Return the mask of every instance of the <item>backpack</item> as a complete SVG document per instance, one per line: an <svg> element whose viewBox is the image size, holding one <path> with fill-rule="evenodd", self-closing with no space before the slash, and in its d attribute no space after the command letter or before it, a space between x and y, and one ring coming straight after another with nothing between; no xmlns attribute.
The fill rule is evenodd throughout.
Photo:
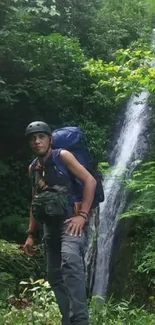
<svg viewBox="0 0 155 325"><path fill-rule="evenodd" d="M60 153L61 149L65 149L71 152L79 162L82 165L90 172L97 182L96 189L92 205L92 209L99 205L99 203L104 201L104 194L102 182L103 180L102 175L97 169L93 158L86 144L84 134L79 127L65 127L54 130L52 133L52 144L53 154L52 154L55 165L58 172L70 178L71 178L71 174L66 167L60 158ZM81 199L81 194L83 190L83 185L81 181L77 178L72 175L72 183L73 201L77 201Z"/></svg>

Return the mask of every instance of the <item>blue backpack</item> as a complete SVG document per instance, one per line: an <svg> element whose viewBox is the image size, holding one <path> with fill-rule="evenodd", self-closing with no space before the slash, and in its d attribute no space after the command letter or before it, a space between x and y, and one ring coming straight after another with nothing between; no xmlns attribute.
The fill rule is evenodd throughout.
<svg viewBox="0 0 155 325"><path fill-rule="evenodd" d="M92 175L96 179L97 183L96 190L93 203L92 208L97 207L99 203L104 201L104 193L102 183L102 175L95 167L94 161L86 144L84 135L79 127L64 127L54 130L52 133L52 146L53 152L52 156L58 173L63 174L72 180L72 192L74 201L80 201L82 197L83 189L83 185L81 181L70 173L60 158L60 153L61 149L65 149L71 152L75 157Z"/></svg>

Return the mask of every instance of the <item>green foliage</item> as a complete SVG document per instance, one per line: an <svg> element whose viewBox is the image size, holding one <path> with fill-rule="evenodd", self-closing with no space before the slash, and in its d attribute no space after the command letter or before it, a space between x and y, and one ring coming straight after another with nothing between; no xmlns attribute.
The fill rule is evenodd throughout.
<svg viewBox="0 0 155 325"><path fill-rule="evenodd" d="M139 219L139 221L136 226L133 235L134 235L130 240L131 246L133 250L132 267L128 275L126 282L125 290L124 295L126 299L130 299L130 296L133 295L133 299L135 304L139 306L145 304L146 308L154 312L155 302L155 289L154 285L155 269L155 257L154 253L155 237L154 225L155 225L154 221L150 220Z"/></svg>
<svg viewBox="0 0 155 325"><path fill-rule="evenodd" d="M20 286L24 288L23 292L21 289L20 297L23 298L29 298L29 295L33 297L35 301L39 299L40 301L40 302L44 300L40 297L42 297L45 299L44 302L45 304L52 300L54 302L56 302L56 299L54 294L48 282L43 279L39 279L35 281L31 278L30 277L29 281L22 281L20 282Z"/></svg>
<svg viewBox="0 0 155 325"><path fill-rule="evenodd" d="M112 0L110 1L103 1L100 9L98 10L94 28L92 28L92 33L89 35L91 43L90 52L93 57L97 57L106 60L108 59L111 60L115 51L119 48L125 48L134 40L140 37L143 33L150 20L150 16L152 16L152 13L148 14L146 3L146 1L138 1L128 0L126 1ZM93 31L95 31L95 37L94 39Z"/></svg>
<svg viewBox="0 0 155 325"><path fill-rule="evenodd" d="M30 307L29 307L25 309L20 309L18 310L14 307L12 307L6 311L3 309L0 313L0 320L2 325L7 325L5 324L12 325L16 324L18 325L22 325L20 324L27 325L37 325L35 324L42 325L46 324L51 325L60 325L60 318L58 309L57 305L52 304L52 306L48 304L48 305L38 306L37 304Z"/></svg>
<svg viewBox="0 0 155 325"><path fill-rule="evenodd" d="M72 101L78 99L81 95L79 91L82 85L82 75L80 69L84 61L84 57L77 41L62 36L58 34L53 34L46 37L23 33L17 33L13 36L11 32L6 36L4 35L1 41L1 47L5 48L1 54L1 64L11 65L16 73L16 76L12 83L12 76L8 75L7 66L1 72L2 78L5 79L5 84L3 84L3 90L0 98L6 101L11 100L10 104L19 100L20 96L24 96L26 101L27 101L31 93L31 99L35 104L35 101L40 102L38 109L38 114L40 106L44 105L50 105L53 115L57 108L58 113L61 108L60 101L62 95L63 99L64 109L66 108L68 113L69 108L72 108ZM3 95L6 94L6 88L12 90L9 97ZM70 105L68 108L69 95L70 94ZM4 46L9 42L9 47ZM11 55L7 56L11 51Z"/></svg>
<svg viewBox="0 0 155 325"><path fill-rule="evenodd" d="M63 3L59 0L52 2L39 0L35 1L22 1L9 0L2 3L2 12L5 16L1 30L0 53L1 76L0 81L1 120L0 125L0 131L3 135L7 131L14 144L9 145L7 153L14 148L18 138L17 150L21 150L23 138L23 131L26 125L30 120L38 118L47 120L54 127L73 121L88 120L92 123L96 122L96 126L101 130L101 125L105 127L102 133L105 134L102 146L104 152L113 125L118 108L116 104L114 87L107 85L101 88L97 86L92 88L91 84L96 77L92 79L88 74L81 70L87 59L81 49L81 43L89 55L93 53L98 56L99 52L103 53L103 48L107 60L110 53L119 47L126 34L130 35L128 39L124 44L128 45L131 40L135 40L140 35L136 32L132 32L132 28L138 29L137 19L144 27L146 23L144 16L146 15L144 2L132 2L128 0L124 2L113 1L107 2L103 1L75 2L68 0ZM121 32L122 26L122 21L128 25L127 30ZM107 76L105 80L111 75L106 71ZM95 142L92 147L97 147ZM134 15L133 20L130 19ZM75 39L75 35L79 40Z"/></svg>
<svg viewBox="0 0 155 325"><path fill-rule="evenodd" d="M105 1L98 0L84 1L81 0L77 1L66 0L62 2L62 0L51 1L45 0L26 1L22 0L18 1L14 0L7 0L6 2L2 1L0 12L2 19L1 25L6 26L10 29L26 30L29 32L33 32L44 35L47 35L54 32L71 37L77 37L80 41L81 46L89 56L104 58L104 59L111 58L113 52L119 48L128 46L131 41L140 37L145 29L150 27L154 20L154 8L152 0L145 1L145 0L140 1L130 0L121 1L117 0Z"/></svg>
<svg viewBox="0 0 155 325"><path fill-rule="evenodd" d="M22 30L37 32L48 33L53 26L54 22L53 18L58 15L55 4L55 1L37 0L33 1L27 0L29 1L21 0L18 1L14 0L9 0L4 3L3 1L1 5L0 12L3 18L2 22L4 28L8 28L9 30L14 29L21 31Z"/></svg>
<svg viewBox="0 0 155 325"><path fill-rule="evenodd" d="M92 80L86 73L81 70L84 65L85 57L76 39L71 39L58 34L52 34L44 37L36 34L29 34L26 32L22 33L18 31L14 34L11 30L7 34L3 33L1 41L1 50L0 61L2 66L1 73L2 80L0 97L1 101L1 113L3 117L0 124L0 133L6 133L6 127L14 143L18 140L20 150L24 142L23 138L24 128L29 121L33 119L44 119L50 123L53 128L60 125L69 124L74 120L74 124L83 124L85 131L90 134L90 125L94 135L92 139L92 146L97 148L97 142L93 143L97 133L102 142L103 152L105 149L109 121L114 121L117 106L114 110L114 97L108 92L102 94L96 90L92 90L91 86ZM13 145L7 147L7 152L12 151ZM10 72L10 68L13 72L14 78ZM5 110L6 105L9 109ZM14 119L14 124L11 123Z"/></svg>
<svg viewBox="0 0 155 325"><path fill-rule="evenodd" d="M105 302L103 298L99 297L93 297L92 302L91 300L90 310L91 324L94 325L101 325L99 324L108 325L140 325L138 324L144 325L151 324L153 325L155 321L155 315L146 313L144 309L142 308L134 308L131 304L131 302L123 301L119 303L114 303L114 301L111 301Z"/></svg>
<svg viewBox="0 0 155 325"><path fill-rule="evenodd" d="M35 324L42 325L46 324L51 325L60 325L60 315L57 304L55 303L53 293L49 291L48 285L45 281L41 283L41 280L38 280L34 285L34 289L31 290L31 296L23 295L21 299L17 299L13 298L9 299L10 305L8 308L0 310L0 320L2 325L5 324L11 325L16 324L31 325ZM123 324L130 325L153 325L155 321L155 315L147 312L142 308L134 308L131 304L131 302L124 301L117 303L111 300L106 303L103 298L99 297L93 297L89 307L90 319L90 324L93 325L125 325Z"/></svg>
<svg viewBox="0 0 155 325"><path fill-rule="evenodd" d="M5 163L2 161L0 161L0 176L6 176L9 172L9 166Z"/></svg>
<svg viewBox="0 0 155 325"><path fill-rule="evenodd" d="M60 324L60 315L57 304L56 304L54 295L50 288L49 284L44 279L34 280L32 279L36 277L35 272L38 268L38 262L32 258L28 258L22 255L16 244L8 244L7 242L1 241L1 252L0 256L1 276L0 286L3 285L3 291L0 296L1 303L0 314L0 323L3 324L13 325L14 323L19 324L37 324L42 325L46 323L50 325L52 319L52 324L56 325ZM116 303L112 300L106 301L100 297L93 297L89 304L89 312L91 325L103 324L108 325L137 325L141 324L144 325L151 324L153 325L155 321L155 315L152 313L148 313L142 308L132 306L131 302L123 301L119 303ZM149 246L144 249L145 245L143 240L143 247L139 250L140 254L135 257L135 265L138 273L143 273L147 272L150 276L154 274L154 261L148 263L147 257L151 256L150 252L151 248L148 244L148 240L150 243L150 235L148 231L148 237L145 236L145 243ZM154 237L155 239L154 232L152 232L152 255L153 257ZM8 295L9 297L8 301L9 305L4 303ZM23 281L22 276L30 280ZM4 270L9 271L6 274ZM19 295L16 297L15 292ZM30 273L32 277L29 279ZM143 236L142 231L140 236Z"/></svg>
<svg viewBox="0 0 155 325"><path fill-rule="evenodd" d="M29 183L27 173L27 168L20 162L15 162L8 160L4 160L6 161L1 161L1 175L0 198L1 209L0 216L0 237L5 239L14 240L19 242L23 241L24 235L27 228L28 223L29 211L29 206L30 188L28 192Z"/></svg>
<svg viewBox="0 0 155 325"><path fill-rule="evenodd" d="M151 25L153 12L148 10L150 9L152 5L143 0L141 1L128 0L122 1L118 0L112 1L100 1L102 0L94 1L95 0L75 1L65 0L62 5L62 0L56 0L56 7L59 13L57 28L60 33L75 36L80 40L80 43L89 57L100 58L107 60L111 59L113 53L116 49L128 46L132 40L139 38L143 33L143 31Z"/></svg>
<svg viewBox="0 0 155 325"><path fill-rule="evenodd" d="M155 234L154 225L153 223L153 227L149 229L149 227L146 232L146 230L142 228L142 225L138 227L137 228L137 234L139 229L140 231L141 229L141 234L142 235L138 234L139 240L137 241L138 243L138 247L135 261L135 265L137 272L141 274L146 274L148 277L148 279L154 286L155 282L154 278L155 272L155 254L154 250L155 244ZM142 241L142 237L143 235L143 239ZM140 244L140 240L141 238L141 242Z"/></svg>
<svg viewBox="0 0 155 325"><path fill-rule="evenodd" d="M127 184L128 188L132 191L133 195L133 198L130 203L126 212L121 215L121 217L125 217L138 216L146 219L154 219L155 211L155 186L154 182L155 172L155 163L154 161L150 161L143 164L142 164L140 169L134 172L132 178L128 180Z"/></svg>
<svg viewBox="0 0 155 325"><path fill-rule="evenodd" d="M130 191L130 201L125 212L119 218L126 218L137 217L137 221L136 232L133 239L134 252L133 267L132 274L133 280L131 282L135 283L135 276L136 274L137 284L130 290L134 292L136 300L145 301L150 309L154 308L154 299L155 293L154 289L155 263L155 254L154 250L155 244L155 233L154 229L155 221L155 187L154 183L155 173L155 161L151 161L144 163L133 173L132 178L127 181L127 186ZM136 288L142 284L142 289Z"/></svg>
<svg viewBox="0 0 155 325"><path fill-rule="evenodd" d="M43 279L41 279L34 281L31 277L30 280L26 282L27 281L21 281L19 285L20 291L18 298L14 295L12 295L8 298L9 308L0 310L0 323L7 322L3 324L22 324L20 323L27 324L36 324L40 325L49 324L56 324L54 325L60 324L60 315L54 294L51 289L49 283Z"/></svg>
<svg viewBox="0 0 155 325"><path fill-rule="evenodd" d="M0 272L0 304L2 301L6 303L7 299L12 293L16 292L16 281L13 275L4 271L5 272Z"/></svg>
<svg viewBox="0 0 155 325"><path fill-rule="evenodd" d="M148 64L154 55L142 41L135 42L146 30L145 43L150 43L150 29L154 22L154 3L150 0L116 0L104 1L98 0L84 1L58 0L54 1L42 0L27 1L23 0L2 0L0 6L0 135L1 154L0 169L1 182L0 191L0 203L1 207L0 220L0 237L23 242L25 238L24 233L27 227L28 219L28 207L30 199L30 192L27 174L28 157L29 153L24 138L24 129L31 120L42 119L51 124L52 129L64 125L80 125L85 132L87 140L98 161L106 160L106 150L111 141L116 123L116 117L120 110L120 104L133 92L137 93L141 88L146 87L153 94L154 92L154 70ZM17 281L23 278L28 278L31 274L35 279L43 271L41 255L33 259L25 257L14 243L10 245L3 241L1 245L0 258L0 270L3 283L9 282L8 294L14 287L14 278L18 288ZM45 318L50 325L58 311L47 303L45 308L45 299L41 308L37 307L37 303L41 305L41 292L37 290L38 302L24 309L18 310L14 307L9 306L7 313L2 311L0 324L44 324ZM138 324L151 323L155 315L148 315L142 311L133 310L129 311L128 305L111 306L103 305L97 316L93 311L92 323L100 322L107 325ZM140 215L153 215L154 207L149 200L149 186L140 193L135 187L134 193L136 201L132 210L138 210ZM102 171L106 166L102 162L99 166ZM151 187L151 200L153 200L153 187ZM144 268L147 269L152 265L148 263ZM8 292L4 284L5 289L4 298ZM148 181L153 185L153 178ZM105 61L94 61L99 58ZM152 104L155 100L152 94ZM94 58L88 63L90 57ZM138 202L140 209L136 207ZM34 301L36 296L32 294ZM56 318L56 324L60 321ZM117 51L116 56L112 54Z"/></svg>
<svg viewBox="0 0 155 325"><path fill-rule="evenodd" d="M113 93L113 89L116 97L116 101L122 101L122 99L129 97L133 94L137 94L145 88L150 92L154 92L155 88L155 71L154 67L151 67L151 63L153 62L154 58L153 52L147 50L140 49L136 50L130 49L122 50L124 49L119 49L116 53L115 61L112 61L108 63L104 62L101 60L96 61L92 59L88 62L84 70L89 72L91 76L96 77L97 82L93 84L93 87L99 91L101 91L109 89L109 92Z"/></svg>
<svg viewBox="0 0 155 325"><path fill-rule="evenodd" d="M10 278L11 284L14 278L15 282L16 285L21 279L28 279L30 276L34 278L39 277L44 274L44 269L43 254L42 250L39 249L34 257L29 257L25 256L23 252L17 244L8 242L3 240L0 240L0 272L4 280L4 272L6 272Z"/></svg>

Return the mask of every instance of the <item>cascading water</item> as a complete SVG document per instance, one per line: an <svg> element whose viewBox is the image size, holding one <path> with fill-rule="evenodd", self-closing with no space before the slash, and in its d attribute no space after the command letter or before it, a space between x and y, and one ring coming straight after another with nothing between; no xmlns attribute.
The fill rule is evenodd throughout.
<svg viewBox="0 0 155 325"><path fill-rule="evenodd" d="M126 196L125 192L122 193L121 177L127 174L127 169L131 170L134 161L142 160L147 148L147 143L145 143L143 137L147 128L149 116L147 101L149 94L147 91L143 91L139 96L133 96L130 100L127 106L125 117L121 132L114 150L114 165L110 174L106 177L104 182L105 200L100 206L100 221L97 244L97 254L93 288L92 292L93 295L106 296L108 287L110 263L115 233L119 222L117 217L121 214L125 206L126 200ZM155 48L155 29L153 29L152 42L152 48ZM151 66L155 66L155 60L152 60Z"/></svg>
<svg viewBox="0 0 155 325"><path fill-rule="evenodd" d="M86 251L85 258L86 266L87 284L90 289L90 291L93 295L106 296L108 288L110 273L110 263L111 261L113 248L115 244L115 235L119 225L119 221L117 217L122 213L126 203L127 195L126 191L123 188L121 181L122 177L127 177L135 167L140 159L142 160L147 149L147 142L144 135L145 135L147 129L149 117L149 111L147 101L149 94L147 91L143 91L137 96L133 96L128 103L122 128L115 147L112 154L114 158L114 163L110 174L106 176L103 184L105 193L105 201L100 204L99 222L96 218L95 213L90 219L88 235L88 245ZM153 49L155 46L155 28L153 31L152 44ZM97 237L97 253L95 248L94 240L96 241ZM151 62L151 66L155 65L155 62Z"/></svg>
<svg viewBox="0 0 155 325"><path fill-rule="evenodd" d="M104 182L105 200L100 206L100 222L97 245L97 257L93 290L93 295L105 296L107 291L109 276L109 267L114 236L118 221L117 217L123 210L125 203L125 197L120 198L122 185L121 184L121 178L131 166L133 161L142 159L146 149L146 145L142 144L142 136L146 130L148 119L147 101L149 94L145 90L138 96L131 98L127 106L125 117L121 132L116 145L114 149L115 155L114 165L110 174L106 177Z"/></svg>

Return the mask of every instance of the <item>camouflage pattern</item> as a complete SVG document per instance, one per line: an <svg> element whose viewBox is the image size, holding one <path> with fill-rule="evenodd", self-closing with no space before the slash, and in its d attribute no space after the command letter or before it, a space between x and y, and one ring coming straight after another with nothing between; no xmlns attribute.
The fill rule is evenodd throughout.
<svg viewBox="0 0 155 325"><path fill-rule="evenodd" d="M47 221L51 219L49 218L55 218L59 217L61 218L65 218L67 214L68 203L67 194L63 192L59 192L55 190L51 190L53 191L43 191L40 193L35 194L32 201L32 211L35 218L40 221Z"/></svg>

